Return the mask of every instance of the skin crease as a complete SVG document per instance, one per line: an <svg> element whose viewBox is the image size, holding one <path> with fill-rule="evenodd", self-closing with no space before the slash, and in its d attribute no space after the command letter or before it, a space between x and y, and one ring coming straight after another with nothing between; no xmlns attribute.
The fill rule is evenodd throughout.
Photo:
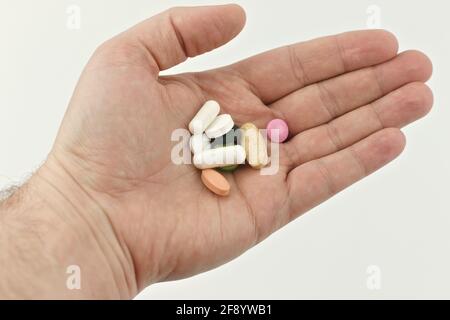
<svg viewBox="0 0 450 320"><path fill-rule="evenodd" d="M100 210L82 214L105 215L113 230L124 256L131 278L135 280L136 291L130 290L130 297L151 283L187 277L220 265L238 256L296 217L392 160L401 153L405 144L404 136L398 128L424 116L432 106L432 93L424 83L431 75L431 63L422 53L411 51L397 55L398 44L393 35L385 31L359 31L318 39L273 50L226 67L199 73L159 76L160 71L224 44L238 34L245 24L244 10L236 5L171 9L140 24L108 41L98 48L86 67L76 88L53 148L40 173L44 177L49 172L60 172L77 185ZM288 122L291 138L281 146L280 169L275 176L261 176L258 170L243 166L233 173L224 173L231 185L229 197L218 197L206 189L200 179L201 172L190 165L175 166L170 159L172 147L176 144L169 139L173 130L186 127L201 105L211 98L221 103L221 113L230 113L238 125L249 121L264 129L270 119L279 118ZM63 194L67 189L62 182L54 182Z"/></svg>

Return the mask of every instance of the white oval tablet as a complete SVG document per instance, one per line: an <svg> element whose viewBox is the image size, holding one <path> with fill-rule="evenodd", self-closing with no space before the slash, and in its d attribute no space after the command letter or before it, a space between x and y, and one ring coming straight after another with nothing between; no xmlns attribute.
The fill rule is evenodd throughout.
<svg viewBox="0 0 450 320"><path fill-rule="evenodd" d="M193 160L193 165L199 169L204 169L222 167L232 165L241 164L245 162L246 156L245 150L241 145L237 145L220 148L210 149L194 155Z"/></svg>
<svg viewBox="0 0 450 320"><path fill-rule="evenodd" d="M193 154L201 153L203 151L211 149L211 145L210 140L205 134L196 134L191 136L189 143L190 149Z"/></svg>
<svg viewBox="0 0 450 320"><path fill-rule="evenodd" d="M217 116L211 124L206 128L205 133L206 134L208 138L212 139L217 138L224 135L230 131L233 127L234 126L234 122L232 118L229 114L224 114Z"/></svg>
<svg viewBox="0 0 450 320"><path fill-rule="evenodd" d="M189 124L189 129L192 134L202 134L205 130L214 120L220 112L220 106L217 101L210 100L203 105Z"/></svg>

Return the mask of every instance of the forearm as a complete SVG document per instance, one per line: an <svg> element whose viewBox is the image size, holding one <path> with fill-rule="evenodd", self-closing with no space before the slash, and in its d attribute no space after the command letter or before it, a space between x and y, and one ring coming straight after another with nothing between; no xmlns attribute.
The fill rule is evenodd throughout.
<svg viewBox="0 0 450 320"><path fill-rule="evenodd" d="M137 293L132 260L125 246L119 239L112 228L107 217L95 203L79 186L62 167L57 165L50 160L25 184L0 204L0 298L42 299L47 298L131 298Z"/></svg>

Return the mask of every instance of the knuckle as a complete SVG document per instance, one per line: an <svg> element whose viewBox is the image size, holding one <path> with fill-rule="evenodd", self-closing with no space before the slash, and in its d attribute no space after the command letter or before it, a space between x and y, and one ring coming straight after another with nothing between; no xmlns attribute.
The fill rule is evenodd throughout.
<svg viewBox="0 0 450 320"><path fill-rule="evenodd" d="M307 75L305 72L305 70L301 59L298 55L296 48L294 45L287 45L286 48L288 54L289 60L291 67L292 72L294 77L301 87L302 87L307 83L308 83Z"/></svg>

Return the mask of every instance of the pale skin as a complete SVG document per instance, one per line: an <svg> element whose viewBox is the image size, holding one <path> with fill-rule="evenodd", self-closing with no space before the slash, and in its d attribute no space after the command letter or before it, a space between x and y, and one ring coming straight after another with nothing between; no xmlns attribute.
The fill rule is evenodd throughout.
<svg viewBox="0 0 450 320"><path fill-rule="evenodd" d="M184 278L216 267L238 256L295 218L396 158L406 145L400 128L424 116L432 106L432 93L425 84L432 72L431 61L419 51L398 52L398 42L391 33L380 30L356 31L294 44L266 52L226 67L198 73L160 76L160 72L226 43L238 34L245 24L245 13L238 5L174 8L149 19L101 45L90 60L79 81L53 147L46 161L27 183L0 204L0 298L133 298L141 289L156 282ZM170 138L173 130L186 127L200 106L208 99L218 100L224 113L230 113L237 124L252 122L262 129L273 118L285 119L290 129L290 139L281 146L280 171L274 176L262 176L259 171L246 167L226 176L231 185L229 197L218 197L206 189L200 179L200 172L191 165L175 165L170 158L173 143ZM66 270L69 265L78 265L81 271L81 290L68 290Z"/></svg>

